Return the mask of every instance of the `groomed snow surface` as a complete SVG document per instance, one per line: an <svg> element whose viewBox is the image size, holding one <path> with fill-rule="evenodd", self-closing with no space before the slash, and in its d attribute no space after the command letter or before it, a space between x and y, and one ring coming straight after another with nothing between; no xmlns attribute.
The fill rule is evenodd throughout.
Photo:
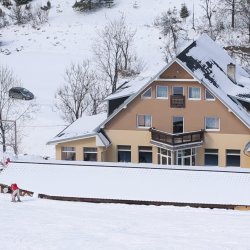
<svg viewBox="0 0 250 250"><path fill-rule="evenodd" d="M154 200L161 200L175 198L179 202L183 201L232 202L237 200L243 202L249 202L249 188L250 178L248 170L239 169L239 173L230 173L227 168L224 173L217 167L201 168L205 170L216 170L216 173L200 171L180 171L180 167L173 166L166 169L161 169L135 168L135 164L130 164L129 168L107 167L108 162L102 167L86 166L54 165L52 161L45 161L53 165L38 164L12 163L0 173L0 183L7 184L15 182L22 188L36 192L34 197L22 197L22 203L12 203L10 194L0 194L0 250L76 250L80 249L89 250L157 250L179 249L195 250L250 249L250 211L244 211L165 206L144 206L113 204L95 204L37 199L37 193L41 193L64 196ZM189 170L200 169L197 167L189 167ZM62 161L57 163L66 163Z"/></svg>
<svg viewBox="0 0 250 250"><path fill-rule="evenodd" d="M174 250L178 249L193 250L201 250L205 249L210 250L220 250L227 249L240 250L249 249L250 243L249 231L250 229L250 212L243 211L208 209L198 209L186 207L182 208L169 206L147 206L100 204L78 203L58 201L44 200L33 198L23 198L23 203L11 203L9 195L0 194L0 211L1 217L0 250L81 250Z"/></svg>

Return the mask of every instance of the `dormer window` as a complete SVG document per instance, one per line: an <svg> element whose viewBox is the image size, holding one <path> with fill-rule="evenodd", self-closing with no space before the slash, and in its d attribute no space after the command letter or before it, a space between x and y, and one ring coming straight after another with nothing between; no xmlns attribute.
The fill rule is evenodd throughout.
<svg viewBox="0 0 250 250"><path fill-rule="evenodd" d="M208 100L215 100L215 98L206 88L205 93L205 99Z"/></svg>
<svg viewBox="0 0 250 250"><path fill-rule="evenodd" d="M148 89L141 95L142 99L150 99L152 96L152 89L150 88Z"/></svg>

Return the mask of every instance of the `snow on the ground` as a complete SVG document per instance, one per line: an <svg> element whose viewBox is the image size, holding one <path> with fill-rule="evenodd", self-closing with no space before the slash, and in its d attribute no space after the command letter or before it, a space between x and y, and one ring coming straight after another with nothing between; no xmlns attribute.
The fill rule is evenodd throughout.
<svg viewBox="0 0 250 250"><path fill-rule="evenodd" d="M239 205L250 205L249 187L250 185L250 171L236 173L226 172L215 167L216 172L206 171L203 167L187 168L184 170L180 170L181 168L173 166L167 169L140 168L141 164L133 164L134 167L126 168L102 166L56 165L45 165L50 162L46 160L45 164L11 163L0 175L0 183L8 185L12 183L17 183L20 188L38 193L50 195L72 197L111 199L151 201L191 203L214 204Z"/></svg>
<svg viewBox="0 0 250 250"><path fill-rule="evenodd" d="M139 57L142 58L146 65L145 71L152 71L152 76L156 74L160 68L165 65L164 58L162 51L163 44L158 29L153 25L155 18L163 12L174 6L180 7L185 1L191 11L193 2L181 0L170 1L160 0L151 0L137 1L139 8L133 8L135 0L116 0L116 6L110 9L105 8L95 12L86 14L76 12L71 8L76 0L53 0L49 16L49 23L44 25L39 30L33 29L30 25L12 26L1 29L0 35L2 43L1 51L9 50L12 54L6 55L0 52L0 64L5 65L12 69L18 79L22 82L24 87L32 91L36 97L37 102L41 108L35 119L28 124L24 124L24 131L25 135L22 144L19 148L19 153L23 153L54 156L54 146L46 146L46 142L61 131L67 125L61 119L58 112L53 108L55 91L63 82L63 78L66 68L68 68L72 62L76 63L86 59L92 59L93 56L92 51L93 42L97 36L97 31L102 29L109 21L119 18L123 13L129 26L137 31L135 39L135 49ZM36 5L46 4L46 1L34 0L31 2ZM199 7L199 1L195 4Z"/></svg>
<svg viewBox="0 0 250 250"><path fill-rule="evenodd" d="M123 205L101 204L78 203L43 200L32 198L23 198L23 203L11 203L9 195L0 194L0 211L1 217L0 250L11 250L15 249L22 250L66 250L73 249L96 250L164 250L168 249L179 250L227 250L231 249L238 250L245 250L249 249L250 243L249 233L250 227L250 212L228 210L183 208L175 207L166 207Z"/></svg>

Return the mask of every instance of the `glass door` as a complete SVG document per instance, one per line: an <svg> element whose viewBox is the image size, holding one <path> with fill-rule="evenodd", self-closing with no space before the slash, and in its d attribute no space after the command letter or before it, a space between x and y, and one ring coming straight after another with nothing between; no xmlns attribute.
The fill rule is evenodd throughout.
<svg viewBox="0 0 250 250"><path fill-rule="evenodd" d="M184 131L184 118L180 116L177 116L173 117L173 134L179 133L183 133Z"/></svg>

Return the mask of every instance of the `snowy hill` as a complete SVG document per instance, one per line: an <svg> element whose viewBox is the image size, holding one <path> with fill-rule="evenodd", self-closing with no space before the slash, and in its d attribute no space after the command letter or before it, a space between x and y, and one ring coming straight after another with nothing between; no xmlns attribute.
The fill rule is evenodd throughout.
<svg viewBox="0 0 250 250"><path fill-rule="evenodd" d="M185 1L181 0L176 1L152 0L137 1L139 8L133 8L134 1L117 0L115 5L112 9L105 8L89 14L75 12L72 8L75 0L53 0L49 16L49 22L45 24L39 29L34 29L30 25L14 26L9 26L0 30L2 43L0 57L0 61L2 65L6 65L13 70L17 78L21 81L23 85L34 93L37 99L40 109L35 118L31 123L23 125L25 135L22 144L19 148L20 153L54 156L54 150L53 146L45 146L46 142L60 131L66 125L54 108L54 95L56 90L63 82L63 77L65 70L72 63L80 62L85 59L92 59L92 44L96 37L98 30L102 29L107 22L120 17L123 13L126 18L128 25L137 31L135 39L135 49L139 57L141 57L146 64L145 70L152 72L153 76L159 69L165 65L162 52L162 41L159 37L159 30L153 25L155 18L170 7L176 6L179 7ZM44 1L34 0L31 4L36 5L45 4ZM10 55L5 55L6 50L10 52ZM187 5L190 5L189 1L186 1Z"/></svg>

